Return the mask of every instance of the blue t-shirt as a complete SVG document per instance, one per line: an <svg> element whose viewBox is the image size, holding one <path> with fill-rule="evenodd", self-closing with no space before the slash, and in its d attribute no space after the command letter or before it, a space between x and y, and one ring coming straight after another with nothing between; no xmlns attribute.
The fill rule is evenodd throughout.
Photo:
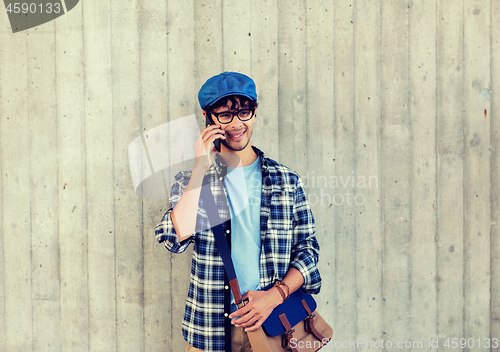
<svg viewBox="0 0 500 352"><path fill-rule="evenodd" d="M260 290L260 278L259 263L261 247L260 234L260 213L262 182L262 164L259 157L255 162L247 166L236 168L228 168L228 172L224 182L228 193L229 206L231 214L231 254L242 295L251 290ZM234 304L234 299L231 292L231 311L233 312L238 308Z"/></svg>

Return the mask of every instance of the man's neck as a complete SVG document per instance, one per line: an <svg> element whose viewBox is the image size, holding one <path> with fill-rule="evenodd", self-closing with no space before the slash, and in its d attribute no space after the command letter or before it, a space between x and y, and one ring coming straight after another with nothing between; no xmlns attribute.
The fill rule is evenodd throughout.
<svg viewBox="0 0 500 352"><path fill-rule="evenodd" d="M229 149L222 145L221 146L221 154L219 154L220 157L225 164L230 167L245 166L250 165L257 160L258 156L253 149L249 143L246 148L240 151L234 151ZM232 153L239 158L231 158ZM241 159L241 165L238 164ZM235 162L236 159L238 162Z"/></svg>

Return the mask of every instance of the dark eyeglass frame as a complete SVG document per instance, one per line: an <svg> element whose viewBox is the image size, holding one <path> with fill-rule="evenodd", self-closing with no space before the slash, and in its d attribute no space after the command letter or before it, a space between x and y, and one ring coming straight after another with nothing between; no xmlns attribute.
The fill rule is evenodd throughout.
<svg viewBox="0 0 500 352"><path fill-rule="evenodd" d="M214 115L221 124L230 124L233 120L235 115L239 117L238 118L241 122L247 121L254 117L255 112L255 108L253 109L245 108L247 109L242 109L235 111L225 111L220 113L208 112L208 114L213 115ZM228 114L228 113L232 115L230 121L228 122L222 122L220 121L219 116L223 114ZM251 111L251 116L245 119L244 119L239 116L242 111Z"/></svg>

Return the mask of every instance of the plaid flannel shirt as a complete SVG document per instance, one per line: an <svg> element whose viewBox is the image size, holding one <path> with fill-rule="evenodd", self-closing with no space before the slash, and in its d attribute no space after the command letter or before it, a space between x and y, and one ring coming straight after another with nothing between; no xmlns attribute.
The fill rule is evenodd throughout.
<svg viewBox="0 0 500 352"><path fill-rule="evenodd" d="M305 279L302 288L305 292L315 294L319 292L321 285L321 277L316 265L318 261L319 245L315 236L314 218L306 198L303 184L298 174L285 166L267 157L258 148L252 147L262 160L262 184L260 228L261 232L260 284L263 289L269 288L277 280L282 280L290 267L298 269ZM191 171L184 171L177 174L171 190L170 207L156 228L156 237L159 242L163 242L168 250L175 253L183 253L190 244L194 243L190 282L182 326L184 338L189 344L203 351L225 351L227 347L225 337L230 332L229 305L229 287L222 260L218 251L213 234L208 225L209 221L201 198L199 202L195 233L181 243L178 239L171 218L171 213L186 188L191 176ZM228 219L227 193L221 181L227 167L216 157L215 163L207 171L217 208L222 219ZM223 223L223 230L227 233L227 223ZM228 240L230 248L230 236L226 235Z"/></svg>

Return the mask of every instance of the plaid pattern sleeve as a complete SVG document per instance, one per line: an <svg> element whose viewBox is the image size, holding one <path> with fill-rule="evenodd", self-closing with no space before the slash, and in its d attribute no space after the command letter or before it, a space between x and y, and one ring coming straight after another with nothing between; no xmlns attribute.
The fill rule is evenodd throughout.
<svg viewBox="0 0 500 352"><path fill-rule="evenodd" d="M193 237L188 238L181 243L178 239L171 217L172 211L186 188L191 176L191 171L182 171L176 175L171 189L170 200L170 207L165 214L162 219L156 227L155 234L158 242L163 243L168 250L174 253L181 253L185 251L190 244L194 242Z"/></svg>
<svg viewBox="0 0 500 352"><path fill-rule="evenodd" d="M315 294L319 293L321 285L321 277L316 265L319 258L319 246L315 234L315 224L312 212L307 201L303 184L298 174L285 166L270 159L266 159L267 167L263 172L263 184L261 210L261 235L262 248L260 266L261 264L261 287L268 288L277 280L282 280L290 267L296 268L304 276L304 283L301 288L307 293Z"/></svg>
<svg viewBox="0 0 500 352"><path fill-rule="evenodd" d="M321 285L321 278L316 265L319 258L319 245L315 236L315 224L312 212L307 201L302 181L298 177L298 182L294 194L293 221L293 243L290 267L294 267L301 272L304 278L304 282L302 289L307 293L315 294L319 293Z"/></svg>
<svg viewBox="0 0 500 352"><path fill-rule="evenodd" d="M257 148L253 147L262 161L261 219L260 224L261 235L260 282L263 289L270 286L277 280L282 280L289 268L296 267L304 277L303 291L313 293L319 292L321 280L316 264L318 260L319 246L315 236L314 220L305 196L303 185L297 173L267 157ZM229 287L224 284L225 278L224 267L201 199L199 204L195 234L181 244L178 240L171 219L170 214L186 188L192 172L182 172L176 175L170 198L171 206L156 228L156 238L160 243L164 243L167 249L178 254L186 250L190 243L194 244L191 272L191 277L182 325L183 338L191 345L203 351L223 352L225 345L225 325L228 321L228 305L225 301ZM230 213L227 204L227 193L222 180L225 166L216 158L215 164L206 172L219 214L222 219L228 219ZM222 227L226 233L231 233L225 222Z"/></svg>

